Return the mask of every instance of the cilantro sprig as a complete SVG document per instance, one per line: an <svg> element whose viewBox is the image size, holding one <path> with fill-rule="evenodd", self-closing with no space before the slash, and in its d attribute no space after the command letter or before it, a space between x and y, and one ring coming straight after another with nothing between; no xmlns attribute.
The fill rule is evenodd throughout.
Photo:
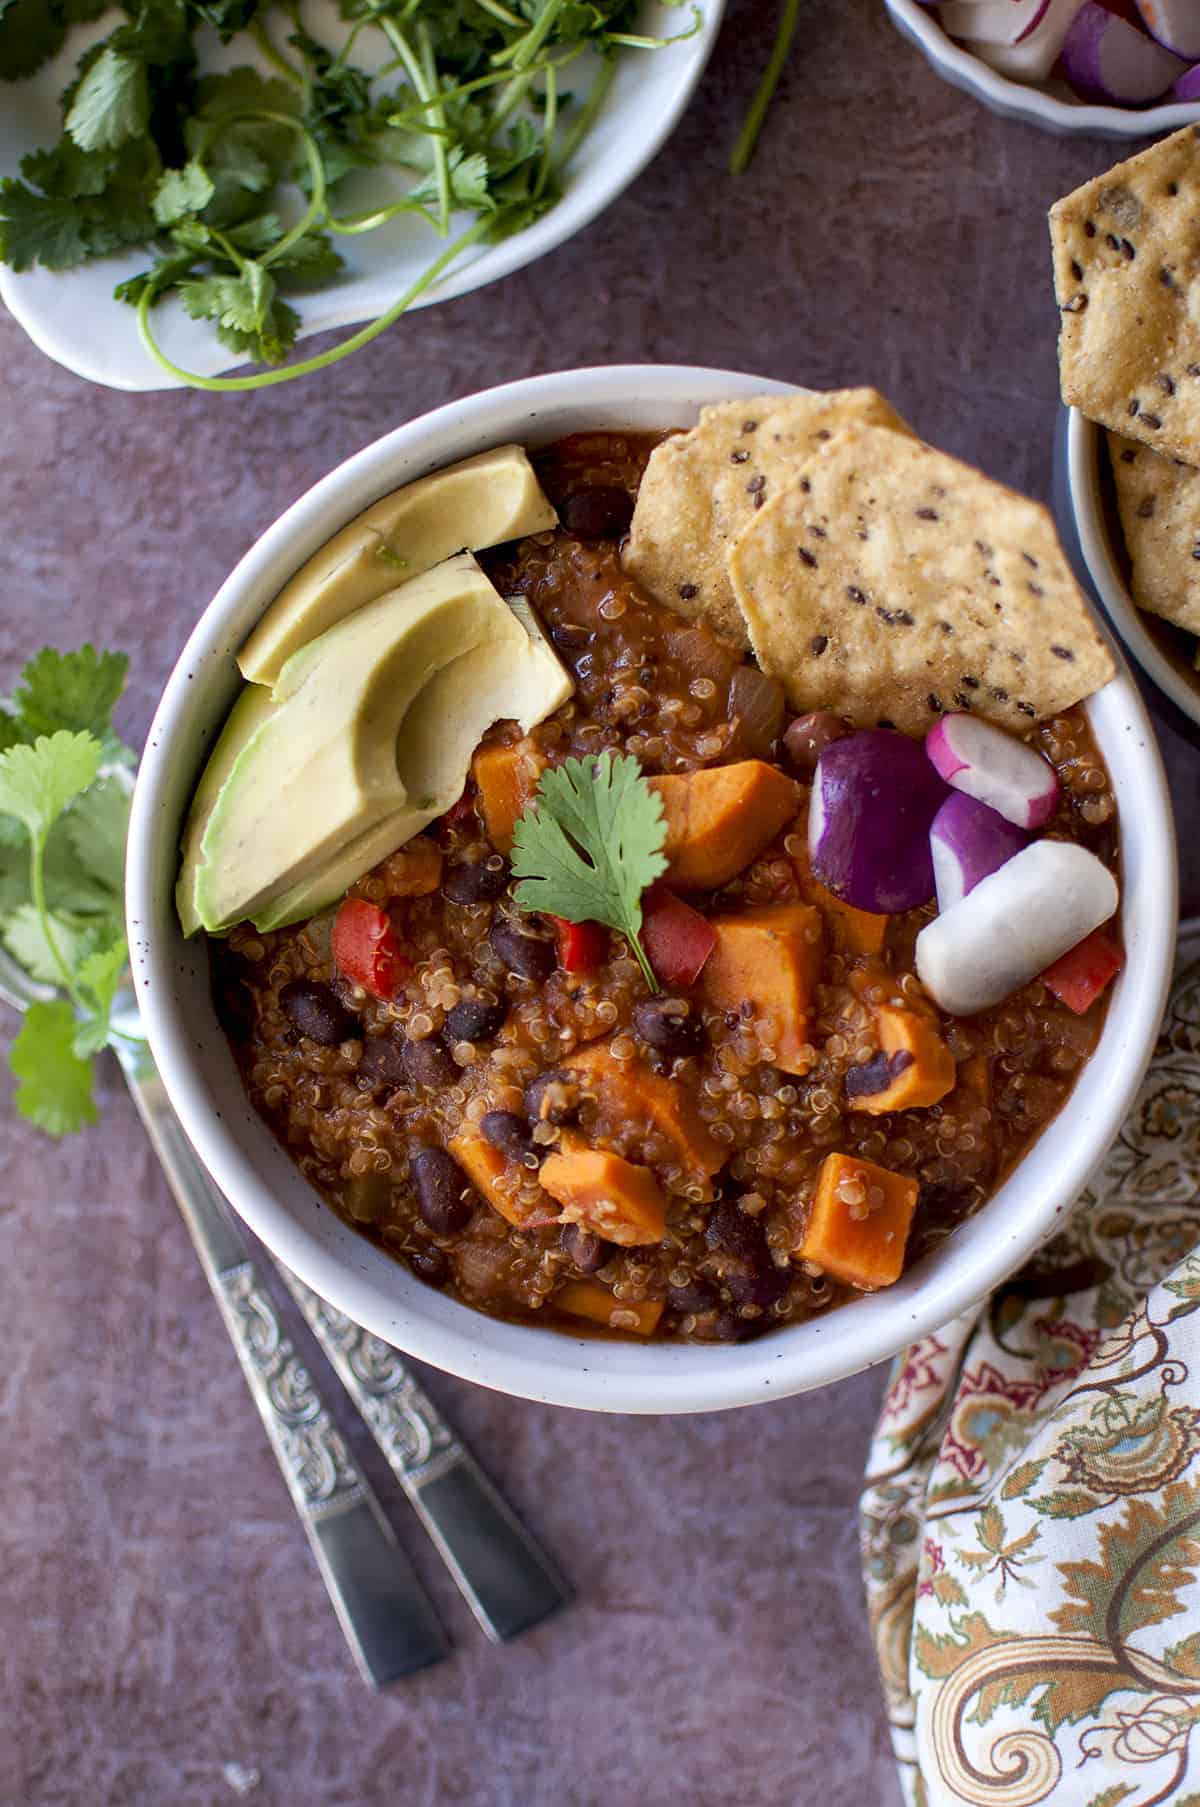
<svg viewBox="0 0 1200 1807"><path fill-rule="evenodd" d="M114 1034L111 1011L128 962L123 922L124 854L129 812L129 786L117 769L134 757L112 732L112 710L123 689L127 660L88 645L67 654L46 648L25 666L11 702L0 705L0 943L31 979L54 987L63 995L30 1004L10 1053L18 1112L53 1136L61 1136L97 1119L92 1089L93 1058Z"/></svg>
<svg viewBox="0 0 1200 1807"><path fill-rule="evenodd" d="M336 362L383 332L471 248L517 234L558 202L571 158L596 119L622 50L655 50L694 34L703 19L698 0L665 0L686 11L687 21L672 39L636 33L637 0L340 0L346 31L341 43L322 43L300 26L292 0L121 0L125 19L83 55L63 101L63 134L56 145L23 158L20 178L0 182L0 258L15 269L64 269L123 248L142 244L152 251L149 266L114 292L135 309L142 341L160 368L197 388L232 392L286 381ZM425 223L444 246L380 317L326 352L288 363L301 320L288 298L306 287L336 281L344 266L338 243L406 215ZM103 0L0 0L0 81L20 80L60 49L70 25L103 12ZM268 368L241 377L202 377L175 364L157 343L152 312L172 295L193 318L210 321L222 345ZM199 27L214 28L226 43L244 33L273 70L269 78L244 65L199 79L194 40ZM345 190L356 173L400 171L407 190L395 200L356 212ZM377 78L353 59L370 47L387 58ZM286 224L297 183L306 203Z"/></svg>
<svg viewBox="0 0 1200 1807"><path fill-rule="evenodd" d="M520 881L513 894L520 909L556 915L574 923L598 922L627 937L651 992L660 990L640 940L643 892L666 871L667 861L662 851L667 831L660 798L649 785L634 757L606 752L597 759L572 758L543 772L533 802L514 824L512 870Z"/></svg>

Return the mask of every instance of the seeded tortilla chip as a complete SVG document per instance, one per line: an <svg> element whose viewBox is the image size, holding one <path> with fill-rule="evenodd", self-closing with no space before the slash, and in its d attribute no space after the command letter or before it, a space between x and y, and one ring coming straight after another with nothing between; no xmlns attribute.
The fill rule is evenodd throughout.
<svg viewBox="0 0 1200 1807"><path fill-rule="evenodd" d="M1200 470L1167 457L1120 435L1109 433L1108 440L1123 535L1131 566L1131 590L1136 604L1195 634L1200 634Z"/></svg>
<svg viewBox="0 0 1200 1807"><path fill-rule="evenodd" d="M1051 209L1049 218L1060 319L1059 358L1062 397L1093 419L1168 455L1200 466L1200 277L1197 273L1196 205L1200 173L1200 127L1189 126L1068 195Z"/></svg>
<svg viewBox="0 0 1200 1807"><path fill-rule="evenodd" d="M799 465L843 427L854 422L873 422L907 432L905 424L881 395L870 387L847 390L741 400L703 408L697 427L664 441L652 454L642 481L623 562L634 579L655 599L683 615L701 619L733 644L749 648L746 627L731 590L725 562L726 549L781 485L790 483Z"/></svg>
<svg viewBox="0 0 1200 1807"><path fill-rule="evenodd" d="M969 710L1018 731L1069 706L1107 682L1116 668L1065 559L1047 510L907 435L880 427L855 427L836 437L750 522L729 553L729 574L761 667L782 682L794 709L830 709L862 727L886 722L912 734L924 730L944 711Z"/></svg>

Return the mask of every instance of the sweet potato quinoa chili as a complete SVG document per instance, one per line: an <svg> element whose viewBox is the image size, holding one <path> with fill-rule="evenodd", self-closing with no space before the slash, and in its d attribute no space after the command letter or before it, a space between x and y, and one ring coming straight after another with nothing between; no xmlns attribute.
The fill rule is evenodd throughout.
<svg viewBox="0 0 1200 1807"><path fill-rule="evenodd" d="M211 944L214 996L251 1099L320 1196L424 1281L489 1314L571 1332L733 1343L808 1317L889 1282L982 1205L1058 1112L1097 1039L1121 956L1116 926L1117 817L1105 767L1077 703L996 725L970 708L973 671L931 709L927 735L877 710L795 709L757 634L760 661L710 628L685 577L668 607L634 581L635 502L653 450L677 440L607 432L578 434L531 455L532 471L559 521L477 554L485 578L544 632L571 693L528 731L500 718L466 752L470 776L453 803L307 918L271 928L271 908L248 909ZM599 856L546 772L597 785L633 786L642 812L608 820L609 849L618 868L649 819L649 882L640 892L640 946L610 925L521 906L521 878L547 873L524 826L555 808L569 849ZM820 568L833 527L815 515L799 543ZM1059 902L1041 909L1020 875L1041 862ZM971 940L972 901L988 896L984 958ZM1007 921L1015 946L979 981ZM752 528L765 515L764 478L745 504ZM1067 915L1042 942L1029 918ZM1016 582L988 544L982 565ZM814 666L832 650L808 635Z"/></svg>

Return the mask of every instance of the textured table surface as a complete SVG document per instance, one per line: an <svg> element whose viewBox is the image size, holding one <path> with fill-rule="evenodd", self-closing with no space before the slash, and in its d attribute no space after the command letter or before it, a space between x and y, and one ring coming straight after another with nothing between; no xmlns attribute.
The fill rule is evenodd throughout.
<svg viewBox="0 0 1200 1807"><path fill-rule="evenodd" d="M731 1415L657 1420L590 1417L505 1400L433 1374L429 1386L572 1576L579 1596L568 1612L502 1652L485 1646L402 1505L396 1526L429 1578L458 1643L450 1661L375 1698L355 1677L185 1234L115 1076L104 1073L101 1128L58 1148L4 1116L0 1156L0 1445L5 1450L0 1575L0 1802L5 1807L204 1807L245 1797L257 1807L583 1806L630 1799L705 1807L856 1807L896 1799L856 1572L855 1500L881 1376ZM600 221L532 269L413 319L331 372L252 396L122 395L90 387L43 359L8 318L0 318L0 534L6 555L0 619L0 684L44 640L66 647L89 636L133 654L122 728L137 740L191 621L250 542L319 475L386 429L442 401L539 370L630 359L740 366L818 386L875 382L927 437L1020 487L1047 496L1056 413L1055 326L1044 217L1051 200L1116 160L1112 147L999 121L935 79L871 0L804 7L799 43L753 170L735 184L722 163L764 51L767 0L735 0L708 73L683 124L649 171ZM1183 820L1190 825L1198 756L1164 726L1161 739ZM1200 909L1200 845L1183 834L1184 909Z"/></svg>

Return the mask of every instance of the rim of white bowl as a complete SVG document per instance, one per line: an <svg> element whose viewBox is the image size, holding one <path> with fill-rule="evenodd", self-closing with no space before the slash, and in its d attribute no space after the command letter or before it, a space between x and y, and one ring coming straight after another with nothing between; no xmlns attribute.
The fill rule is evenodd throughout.
<svg viewBox="0 0 1200 1807"><path fill-rule="evenodd" d="M744 373L667 366L611 366L534 377L456 401L384 436L330 473L286 511L239 562L192 632L154 715L132 804L127 895L131 959L139 1005L163 1084L202 1161L250 1228L313 1289L365 1327L438 1368L509 1394L558 1405L633 1413L671 1413L723 1409L796 1394L857 1373L979 1302L1041 1243L1079 1194L1120 1129L1152 1053L1170 980L1175 932L1175 852L1167 788L1153 732L1135 684L1117 650L1118 675L1086 705L1108 757L1124 825L1126 969L1116 984L1101 1042L1061 1113L983 1210L884 1292L753 1342L715 1347L599 1341L493 1319L428 1288L338 1220L305 1189L304 1218L293 1216L264 1175L271 1164L292 1189L305 1183L240 1095L253 1153L244 1151L214 1105L199 1071L196 1051L222 1037L214 1022L187 1021L174 993L189 955L173 917L171 890L182 807L205 752L202 744L181 755L177 742L201 729L190 694L201 665L229 665L232 695L236 646L285 577L339 526L394 483L513 436L544 441L581 425L681 424L707 402L788 391L792 386ZM330 1253L328 1236L344 1244L344 1253Z"/></svg>
<svg viewBox="0 0 1200 1807"><path fill-rule="evenodd" d="M976 93L995 111L1067 133L1096 134L1120 138L1140 138L1170 131L1200 119L1200 102L1173 102L1142 109L1103 105L1060 98L1036 84L1018 82L1001 74L946 35L937 18L935 9L916 0L885 0L885 4L900 29L920 48L936 71L952 84Z"/></svg>
<svg viewBox="0 0 1200 1807"><path fill-rule="evenodd" d="M1103 503L1100 462L1104 430L1074 407L1069 412L1067 439L1068 487L1083 556L1094 585L1120 639L1147 674L1191 722L1200 727L1200 673L1192 683L1167 658L1150 633L1117 562L1109 517Z"/></svg>

